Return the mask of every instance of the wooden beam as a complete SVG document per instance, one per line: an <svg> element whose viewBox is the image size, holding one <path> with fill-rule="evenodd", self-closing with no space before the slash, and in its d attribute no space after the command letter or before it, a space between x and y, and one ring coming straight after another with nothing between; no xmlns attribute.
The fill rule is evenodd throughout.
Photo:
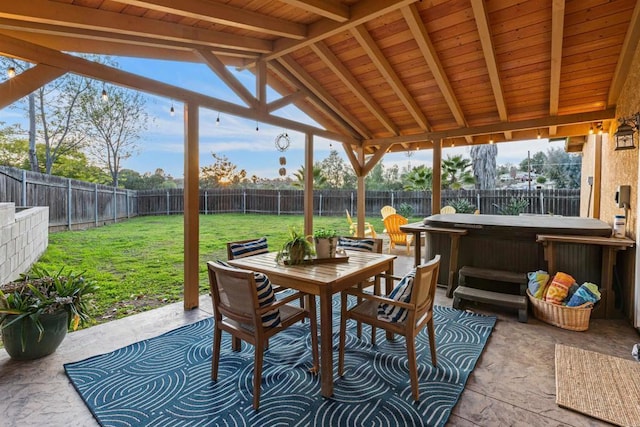
<svg viewBox="0 0 640 427"><path fill-rule="evenodd" d="M436 214L440 213L441 203L441 189L442 175L441 171L442 157L442 148L443 140L433 140L433 153L432 176L432 214Z"/></svg>
<svg viewBox="0 0 640 427"><path fill-rule="evenodd" d="M350 16L350 11L349 7L334 0L280 0L281 2L289 5L321 16L328 19L339 22L346 22Z"/></svg>
<svg viewBox="0 0 640 427"><path fill-rule="evenodd" d="M562 57L563 34L564 28L565 0L553 0L552 5L551 52L550 87L550 105L549 114L553 116L557 115L559 107L560 85ZM551 126L549 129L549 135L556 135L557 130L557 126Z"/></svg>
<svg viewBox="0 0 640 427"><path fill-rule="evenodd" d="M381 124L390 132L394 135L398 135L399 131L397 127L386 113L361 84L357 80L350 71L340 60L322 41L310 47L324 63L348 88L364 105Z"/></svg>
<svg viewBox="0 0 640 427"><path fill-rule="evenodd" d="M223 3L200 0L182 0L178 1L172 0L117 0L118 3L145 8L154 11L171 14L230 27L300 40L306 36L306 26L282 19L275 18L246 9L236 8Z"/></svg>
<svg viewBox="0 0 640 427"><path fill-rule="evenodd" d="M208 51L199 48L196 52L209 68L245 103L250 107L254 107L257 105L258 101L242 84L226 67L214 54Z"/></svg>
<svg viewBox="0 0 640 427"><path fill-rule="evenodd" d="M493 39L491 34L488 16L483 0L471 0L472 9L478 30L490 81L499 117L502 122L508 122L508 115L505 101L493 43Z"/></svg>
<svg viewBox="0 0 640 427"><path fill-rule="evenodd" d="M350 113L334 98L311 76L305 71L290 57L286 56L278 58L278 62L284 67L307 89L321 100L324 104L338 115L356 131L362 138L369 138L370 134L364 125Z"/></svg>
<svg viewBox="0 0 640 427"><path fill-rule="evenodd" d="M459 126L467 126L462 109L458 102L435 48L432 43L415 3L401 9L402 14L409 27L414 39L418 45L421 53L427 63L432 74L444 98L456 121Z"/></svg>
<svg viewBox="0 0 640 427"><path fill-rule="evenodd" d="M593 218L600 219L601 211L602 178L602 164L603 152L602 135L595 135L594 162L594 171L593 194Z"/></svg>
<svg viewBox="0 0 640 427"><path fill-rule="evenodd" d="M29 0L29 2L0 2L0 17L22 21L25 29L29 27L30 23L55 25L64 28L71 28L74 33L84 33L91 36L97 31L106 34L119 34L129 36L142 36L156 39L200 44L205 46L231 48L240 50L264 53L270 52L273 46L269 40L259 39L168 22L164 22L160 25L157 20L129 15L124 20L122 14L118 13L45 0Z"/></svg>
<svg viewBox="0 0 640 427"><path fill-rule="evenodd" d="M356 193L357 215L357 237L365 237L365 223L366 205L365 176L361 170L357 177L357 188ZM357 150L357 156L359 164L364 164L364 152L360 146Z"/></svg>
<svg viewBox="0 0 640 427"><path fill-rule="evenodd" d="M307 237L313 234L313 185L314 181L313 174L313 168L314 158L313 154L314 144L313 135L307 133L305 136L305 154L304 199L303 205L304 213L304 232Z"/></svg>
<svg viewBox="0 0 640 427"><path fill-rule="evenodd" d="M259 120L272 125L302 132L308 132L318 136L338 141L354 142L353 138L284 118L260 113L254 110L196 92L174 86L148 78L80 58L4 35L0 35L0 55L16 57L32 63L42 63L84 76L112 83L117 85L183 102L190 102L212 110L250 119Z"/></svg>
<svg viewBox="0 0 640 427"><path fill-rule="evenodd" d="M399 77L396 73L384 54L375 42L364 26L358 26L351 29L351 32L379 71L412 116L420 128L427 131L430 127L426 118L419 106Z"/></svg>
<svg viewBox="0 0 640 427"><path fill-rule="evenodd" d="M185 136L184 149L185 153L184 174L184 309L188 310L198 307L199 303L199 159L199 117L198 106L192 103L188 103L184 105Z"/></svg>
<svg viewBox="0 0 640 427"><path fill-rule="evenodd" d="M621 51L611 83L608 96L608 106L616 105L624 84L631 69L631 65L640 40L640 2L636 2L627 32L623 44Z"/></svg>
<svg viewBox="0 0 640 427"><path fill-rule="evenodd" d="M12 78L6 80L0 84L0 109L7 107L20 99L28 95L42 86L65 74L66 71L58 68L40 64L28 69Z"/></svg>
<svg viewBox="0 0 640 427"><path fill-rule="evenodd" d="M265 114L268 114L267 109L267 101L266 103L267 95L267 67L265 61L259 61L256 65L255 69L256 69L255 77L256 77L255 83L256 87L255 89L257 105L256 106L259 110Z"/></svg>
<svg viewBox="0 0 640 427"><path fill-rule="evenodd" d="M270 113L291 104L293 104L297 101L305 98L305 95L301 91L297 91L290 94L286 95L267 104L266 107L267 111Z"/></svg>
<svg viewBox="0 0 640 427"><path fill-rule="evenodd" d="M307 114L318 123L322 124L326 127L331 127L326 123L328 119L341 130L346 134L350 135L354 138L360 139L358 133L338 114L330 108L319 98L312 92L308 89L292 74L283 65L276 61L272 61L267 64L272 73L276 75L281 79L304 94L305 98L319 110L320 114L324 114L327 118L320 117L318 113L309 108L306 108L304 103L297 104L295 105ZM277 79L274 78L271 83L271 87L277 86Z"/></svg>
<svg viewBox="0 0 640 427"><path fill-rule="evenodd" d="M615 119L615 107L604 110L566 115L549 117L512 122L503 122L490 125L471 127L452 129L444 131L430 132L386 138L375 138L365 141L363 145L376 145L386 143L409 143L432 140L481 135L488 135L494 133L531 129L535 130L555 125L558 126L579 123L585 123Z"/></svg>
<svg viewBox="0 0 640 427"><path fill-rule="evenodd" d="M351 164L351 165L354 170L356 176L358 176L362 174L362 165L357 158L353 148L350 144L342 143L343 147L348 159Z"/></svg>
<svg viewBox="0 0 640 427"><path fill-rule="evenodd" d="M393 2L376 0L360 0L351 7L350 19L345 22L337 22L327 19L321 19L309 25L307 39L300 41L281 39L275 41L273 52L266 55L264 59L269 61L288 54L300 49L348 30L354 27L392 12L406 5L416 2L418 0L394 0Z"/></svg>

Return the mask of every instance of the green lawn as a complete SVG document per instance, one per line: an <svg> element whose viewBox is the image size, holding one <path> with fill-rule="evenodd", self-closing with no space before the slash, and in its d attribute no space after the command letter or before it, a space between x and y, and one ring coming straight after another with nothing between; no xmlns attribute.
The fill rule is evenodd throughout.
<svg viewBox="0 0 640 427"><path fill-rule="evenodd" d="M98 323L157 307L166 303L181 301L183 292L183 216L151 216L134 218L115 224L81 231L61 232L50 234L48 248L38 263L51 271L67 265L77 272L85 271L85 277L98 281L100 289L95 299L94 316ZM278 250L284 242L289 226L303 227L303 216L218 214L200 216L200 283L201 293L207 292L206 260L226 259L226 242L266 236L271 250ZM314 228L335 228L340 234L348 235L347 221L344 217L314 217ZM378 233L383 231L382 219L378 218L367 218ZM411 222L419 221L419 218L412 218Z"/></svg>

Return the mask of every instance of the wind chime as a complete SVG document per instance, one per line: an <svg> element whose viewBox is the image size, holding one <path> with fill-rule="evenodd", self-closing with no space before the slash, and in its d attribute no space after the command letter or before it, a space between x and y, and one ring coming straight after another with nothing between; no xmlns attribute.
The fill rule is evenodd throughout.
<svg viewBox="0 0 640 427"><path fill-rule="evenodd" d="M275 141L275 145L278 151L283 153L289 148L290 144L290 139L287 133L283 132L276 137ZM283 177L286 175L286 168L284 167L286 164L286 158L284 155L279 158L280 167L279 171L279 175Z"/></svg>

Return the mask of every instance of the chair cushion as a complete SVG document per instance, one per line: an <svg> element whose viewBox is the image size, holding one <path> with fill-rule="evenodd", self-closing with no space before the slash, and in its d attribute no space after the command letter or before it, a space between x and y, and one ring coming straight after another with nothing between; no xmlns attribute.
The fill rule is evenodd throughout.
<svg viewBox="0 0 640 427"><path fill-rule="evenodd" d="M260 272L253 272L256 284L258 301L260 307L268 306L276 301L275 293L268 277L268 276ZM279 326L281 322L280 312L278 308L264 313L261 317L263 328L269 328ZM236 269L237 268L221 260L217 260L218 263L228 268Z"/></svg>
<svg viewBox="0 0 640 427"><path fill-rule="evenodd" d="M411 299L411 294L416 271L415 267L408 273L403 278L387 297L396 301L409 303ZM380 303L378 306L378 313L377 318L380 320L390 322L403 322L407 316L407 310L404 308L385 303Z"/></svg>
<svg viewBox="0 0 640 427"><path fill-rule="evenodd" d="M349 250L373 252L375 240L371 239L353 239L345 237L339 237L337 247Z"/></svg>
<svg viewBox="0 0 640 427"><path fill-rule="evenodd" d="M230 245L230 249L232 254L234 258L241 258L249 256L254 255L260 254L268 252L268 248L266 236L256 240L242 243L234 243Z"/></svg>

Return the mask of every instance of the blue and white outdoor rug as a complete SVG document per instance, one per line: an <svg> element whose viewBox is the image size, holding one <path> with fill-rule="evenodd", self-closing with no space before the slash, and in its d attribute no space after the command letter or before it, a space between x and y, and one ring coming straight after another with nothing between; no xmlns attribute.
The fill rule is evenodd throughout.
<svg viewBox="0 0 640 427"><path fill-rule="evenodd" d="M242 352L231 352L230 336L224 332L218 382L211 381L211 363L213 319L209 318L109 353L65 365L66 373L101 426L402 426L443 426L458 400L495 324L496 318L435 306L434 311L437 354L437 368L431 365L426 328L417 339L420 402L414 404L411 393L404 340L401 336L391 343L386 340L383 331L378 331L376 348L370 345L370 327L364 326L361 341L355 336L355 323L349 324L344 378L337 377L337 362L339 311L334 311L334 397L328 400L320 395L320 378L308 372L311 365L309 323L293 326L270 340L270 349L265 352L260 410L255 412L252 406L253 347L243 343Z"/></svg>

